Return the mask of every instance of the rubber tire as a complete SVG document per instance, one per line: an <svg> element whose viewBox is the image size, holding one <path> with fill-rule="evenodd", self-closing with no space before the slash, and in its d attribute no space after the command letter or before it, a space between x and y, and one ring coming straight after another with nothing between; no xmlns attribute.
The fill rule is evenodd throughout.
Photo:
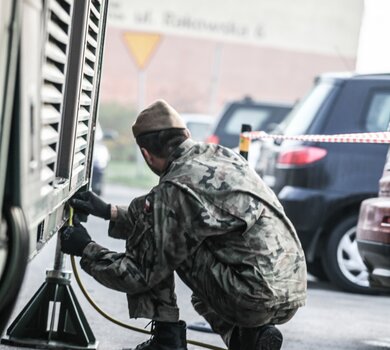
<svg viewBox="0 0 390 350"><path fill-rule="evenodd" d="M348 230L357 225L358 217L357 215L351 215L339 222L333 229L328 238L323 256L322 257L322 264L326 274L332 284L345 291L354 293L369 294L373 294L377 292L372 288L358 285L352 282L345 277L340 268L337 261L337 249L342 238Z"/></svg>
<svg viewBox="0 0 390 350"><path fill-rule="evenodd" d="M26 268L28 263L29 249L29 233L27 223L22 209L18 207L5 207L3 215L7 222L7 236L9 240L9 247L6 260L5 268L0 278L0 335L2 334L14 307L23 281Z"/></svg>
<svg viewBox="0 0 390 350"><path fill-rule="evenodd" d="M321 258L314 258L316 259L312 262L307 262L307 269L308 273L309 273L315 277L320 281L329 281L329 279L323 267Z"/></svg>

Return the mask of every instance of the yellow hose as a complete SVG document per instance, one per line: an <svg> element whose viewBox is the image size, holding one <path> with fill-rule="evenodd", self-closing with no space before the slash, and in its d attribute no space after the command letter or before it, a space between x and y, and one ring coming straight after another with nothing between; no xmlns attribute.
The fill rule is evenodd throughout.
<svg viewBox="0 0 390 350"><path fill-rule="evenodd" d="M70 258L73 271L76 281L81 291L87 300L96 311L105 318L115 324L124 328L137 332L150 335L151 333L141 328L135 327L120 321L108 314L98 306L88 293L83 284L80 277L74 256L72 255ZM187 343L209 349L214 350L228 350L223 348L209 344L189 339L188 338ZM70 207L69 216L69 226L73 226L73 209L74 208Z"/></svg>
<svg viewBox="0 0 390 350"><path fill-rule="evenodd" d="M144 329L135 327L120 321L111 316L101 309L94 301L86 290L80 278L76 264L74 256L71 256L71 263L75 278L80 289L88 301L95 310L105 318L114 323L120 326L130 330L146 334L152 334ZM209 344L188 339L186 343L209 349L216 350L227 350L227 349L216 346Z"/></svg>

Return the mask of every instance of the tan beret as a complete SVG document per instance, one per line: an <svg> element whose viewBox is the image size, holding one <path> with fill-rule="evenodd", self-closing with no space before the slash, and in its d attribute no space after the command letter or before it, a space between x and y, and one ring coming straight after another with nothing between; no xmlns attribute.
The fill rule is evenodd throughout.
<svg viewBox="0 0 390 350"><path fill-rule="evenodd" d="M185 123L177 111L166 102L163 100L157 100L138 115L136 120L132 127L134 137L137 137L142 134L157 131L174 128L186 128Z"/></svg>

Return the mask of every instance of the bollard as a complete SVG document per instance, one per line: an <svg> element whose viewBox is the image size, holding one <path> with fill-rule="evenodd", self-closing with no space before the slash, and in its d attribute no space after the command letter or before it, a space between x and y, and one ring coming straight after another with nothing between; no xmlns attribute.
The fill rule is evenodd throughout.
<svg viewBox="0 0 390 350"><path fill-rule="evenodd" d="M252 129L251 125L247 124L242 124L240 137L239 146L239 151L240 155L244 157L247 161L248 159L248 154L251 140L250 138L243 135L244 132L250 132L253 130Z"/></svg>

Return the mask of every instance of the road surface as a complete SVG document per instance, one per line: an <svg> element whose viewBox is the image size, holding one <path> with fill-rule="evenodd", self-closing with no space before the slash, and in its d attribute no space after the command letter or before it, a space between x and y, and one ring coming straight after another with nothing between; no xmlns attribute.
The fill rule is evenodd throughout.
<svg viewBox="0 0 390 350"><path fill-rule="evenodd" d="M390 297L386 295L369 296L345 293L332 288L329 284L317 282L312 278L308 284L308 294L307 305L299 310L295 317L287 324L280 326L284 336L283 350L369 350L390 349ZM147 335L135 333L110 323L97 313L88 303L79 290L73 278L72 284L88 320L99 343L99 350L113 350L132 347L147 339ZM43 282L45 278L45 270L52 268L56 238L53 238L40 254L30 262L21 292L11 320L13 320ZM123 321L128 323L126 297L121 293L110 290L100 285L89 276L81 272L83 282L94 300L107 312ZM102 220L93 218L87 223L87 228L94 239L101 244L118 251L123 251L125 242L106 237L108 223ZM190 302L191 291L177 278L177 289L178 301L181 312L181 318L190 323L203 320L193 309ZM105 190L105 197L107 201L119 204L127 204L134 197L143 194L145 190L133 189L117 186L107 186ZM224 347L223 343L217 335L189 330L186 337ZM147 326L148 320L140 319L129 321L133 325L143 327ZM0 350L10 350L19 348L0 345ZM188 349L193 350L202 348L189 345Z"/></svg>

